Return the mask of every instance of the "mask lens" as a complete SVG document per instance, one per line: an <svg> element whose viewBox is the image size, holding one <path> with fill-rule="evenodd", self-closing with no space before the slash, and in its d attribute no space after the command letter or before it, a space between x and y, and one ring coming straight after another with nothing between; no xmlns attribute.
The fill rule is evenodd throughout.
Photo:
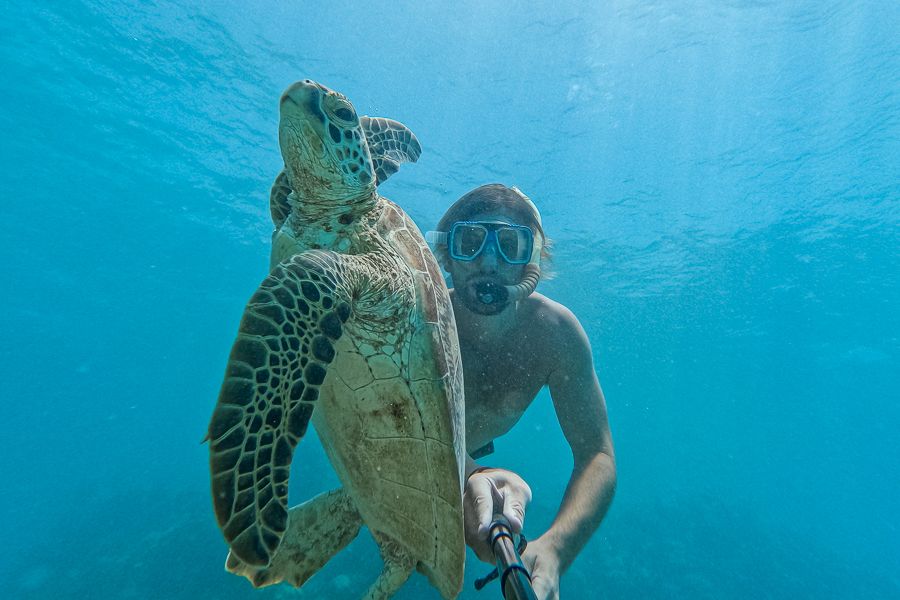
<svg viewBox="0 0 900 600"><path fill-rule="evenodd" d="M504 227L497 230L497 237L499 249L509 263L516 264L523 264L529 261L532 249L532 237L530 229L523 227Z"/></svg>
<svg viewBox="0 0 900 600"><path fill-rule="evenodd" d="M480 225L456 224L451 233L450 248L452 257L460 259L471 259L477 256L484 245L487 234L487 230Z"/></svg>

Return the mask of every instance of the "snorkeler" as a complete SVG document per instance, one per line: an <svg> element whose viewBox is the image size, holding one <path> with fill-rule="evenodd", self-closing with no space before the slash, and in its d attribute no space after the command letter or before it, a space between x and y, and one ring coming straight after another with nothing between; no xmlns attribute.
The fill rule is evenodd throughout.
<svg viewBox="0 0 900 600"><path fill-rule="evenodd" d="M557 514L548 531L528 543L521 559L530 572L538 599L559 598L559 579L599 525L613 497L616 481L614 454L604 398L594 368L590 343L577 318L564 306L534 291L541 274L540 263L550 257L539 213L533 202L517 189L491 183L467 193L449 208L434 232L428 232L438 259L451 278L451 298L458 330L465 385L466 437L468 454L464 500L466 540L481 560L494 562L487 544L488 530L494 513L503 513L516 533L521 530L531 491L522 478L508 470L480 466L472 460L492 452L492 441L510 430L543 387L548 386L559 423L573 453L574 468Z"/></svg>

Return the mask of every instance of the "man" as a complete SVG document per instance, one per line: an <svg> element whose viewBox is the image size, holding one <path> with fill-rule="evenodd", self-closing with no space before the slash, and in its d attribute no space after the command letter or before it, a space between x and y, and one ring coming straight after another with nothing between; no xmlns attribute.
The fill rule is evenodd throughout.
<svg viewBox="0 0 900 600"><path fill-rule="evenodd" d="M548 387L560 425L573 453L574 467L560 507L549 531L529 542L522 558L531 575L536 594L541 599L559 598L559 579L599 525L613 497L616 479L614 455L603 395L594 368L589 341L577 318L564 306L534 291L540 276L540 261L549 257L539 212L533 203L517 189L491 183L467 193L450 207L429 238L435 245L435 255L450 276L451 296L459 336L465 384L467 451L479 457L494 439L511 430L544 385ZM531 498L531 490L517 474L502 469L481 467L469 457L464 500L467 542L482 560L493 562L486 540L494 511L504 513L517 533L522 528L525 509Z"/></svg>

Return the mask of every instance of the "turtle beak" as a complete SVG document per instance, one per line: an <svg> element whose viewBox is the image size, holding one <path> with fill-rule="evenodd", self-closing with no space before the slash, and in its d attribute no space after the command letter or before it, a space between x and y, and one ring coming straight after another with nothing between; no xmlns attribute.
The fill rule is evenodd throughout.
<svg viewBox="0 0 900 600"><path fill-rule="evenodd" d="M324 127L325 120L320 101L323 94L319 85L308 80L293 83L282 95L280 101L280 116L282 120L294 120L305 121L316 124L317 128Z"/></svg>
<svg viewBox="0 0 900 600"><path fill-rule="evenodd" d="M311 80L307 79L292 84L282 94L280 100L280 104L284 105L285 103L290 102L298 106L308 106L312 101L316 111L318 111L318 98L327 91L323 86Z"/></svg>
<svg viewBox="0 0 900 600"><path fill-rule="evenodd" d="M321 160L326 153L321 140L324 133L325 118L320 105L320 100L324 92L321 85L310 80L303 80L292 84L282 95L280 101L280 113L281 121L279 132L283 154L295 154L301 145L308 149L301 153ZM301 164L302 159L285 163Z"/></svg>

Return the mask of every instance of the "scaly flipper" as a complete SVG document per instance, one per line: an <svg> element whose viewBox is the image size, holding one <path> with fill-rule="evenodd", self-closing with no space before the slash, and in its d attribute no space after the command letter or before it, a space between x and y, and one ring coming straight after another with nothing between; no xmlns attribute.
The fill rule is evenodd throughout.
<svg viewBox="0 0 900 600"><path fill-rule="evenodd" d="M229 552L225 567L229 572L246 577L257 588L285 581L298 588L356 537L362 525L362 520L351 499L343 489L337 489L317 496L289 510L288 529L269 567L260 569L248 566Z"/></svg>
<svg viewBox="0 0 900 600"><path fill-rule="evenodd" d="M278 230L290 214L290 205L287 199L292 190L285 170L283 169L276 178L270 190L270 213L276 231Z"/></svg>
<svg viewBox="0 0 900 600"><path fill-rule="evenodd" d="M389 600L396 592L409 578L415 566L415 561L403 545L390 537L373 531L373 536L378 544L383 563L383 569L376 581L372 584L363 597L363 600Z"/></svg>
<svg viewBox="0 0 900 600"><path fill-rule="evenodd" d="M371 156L376 176L376 183L380 184L398 170L401 163L406 162L416 162L421 153L421 147L415 135L403 124L387 118L363 116L359 118L361 128L365 133Z"/></svg>
<svg viewBox="0 0 900 600"><path fill-rule="evenodd" d="M267 567L279 545L288 524L287 499L289 471L294 448L305 433L327 369L335 354L334 344L342 335L343 325L351 315L347 262L354 258L329 252L310 251L287 259L274 268L248 303L229 360L225 378L209 428L212 491L217 520L234 554L249 566Z"/></svg>

